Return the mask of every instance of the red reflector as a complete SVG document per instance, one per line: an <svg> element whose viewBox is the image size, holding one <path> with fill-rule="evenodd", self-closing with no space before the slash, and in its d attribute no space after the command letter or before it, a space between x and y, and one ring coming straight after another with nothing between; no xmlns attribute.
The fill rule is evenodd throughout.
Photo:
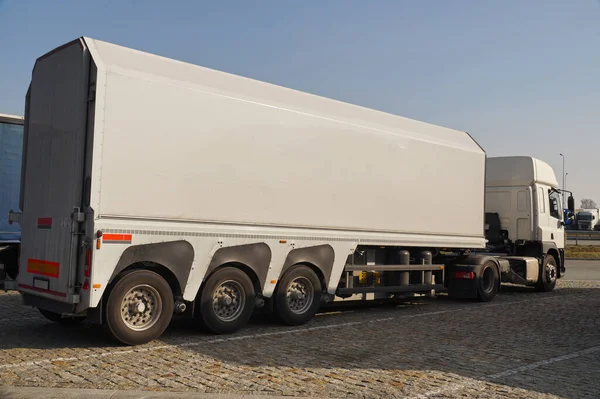
<svg viewBox="0 0 600 399"><path fill-rule="evenodd" d="M91 263L92 251L89 249L87 249L86 252L85 266L84 275L86 277L90 277L91 275Z"/></svg>
<svg viewBox="0 0 600 399"><path fill-rule="evenodd" d="M87 280L86 278L82 287L82 289L87 291L88 289L89 291L90 286L88 278Z"/></svg>
<svg viewBox="0 0 600 399"><path fill-rule="evenodd" d="M466 279L471 280L475 278L475 276L474 272L456 272L455 277L458 279Z"/></svg>

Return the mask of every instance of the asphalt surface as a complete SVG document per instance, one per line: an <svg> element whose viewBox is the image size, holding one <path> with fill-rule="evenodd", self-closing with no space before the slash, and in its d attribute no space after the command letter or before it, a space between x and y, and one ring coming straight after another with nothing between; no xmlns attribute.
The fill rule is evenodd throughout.
<svg viewBox="0 0 600 399"><path fill-rule="evenodd" d="M565 276L565 280L585 280L596 281L600 280L600 259L596 260L574 261L567 261L566 265L567 269L567 273Z"/></svg>
<svg viewBox="0 0 600 399"><path fill-rule="evenodd" d="M270 395L329 398L355 397L360 398L600 398L600 262L569 261L567 279L580 281L561 281L552 293L538 293L529 288L506 286L492 303L453 301L445 297L416 299L391 305L334 309L319 315L306 326L284 327L259 318L241 332L226 336L216 336L197 330L185 322L176 320L161 339L140 347L123 347L109 340L97 326L85 324L77 327L66 327L47 322L36 310L22 306L16 294L0 294L0 397L19 399L45 397L67 399L72 397L95 398L236 398L242 395Z"/></svg>

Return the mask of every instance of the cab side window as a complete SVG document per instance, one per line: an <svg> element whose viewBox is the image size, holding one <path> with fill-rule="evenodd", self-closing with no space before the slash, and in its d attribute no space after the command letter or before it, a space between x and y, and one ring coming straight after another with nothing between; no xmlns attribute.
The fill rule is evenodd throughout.
<svg viewBox="0 0 600 399"><path fill-rule="evenodd" d="M560 205L560 201L557 193L550 193L549 197L549 201L550 213L551 217L558 219L561 219Z"/></svg>

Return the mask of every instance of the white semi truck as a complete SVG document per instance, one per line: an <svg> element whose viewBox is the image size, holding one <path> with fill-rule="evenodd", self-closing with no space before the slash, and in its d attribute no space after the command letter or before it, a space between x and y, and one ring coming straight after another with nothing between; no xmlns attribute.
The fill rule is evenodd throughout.
<svg viewBox="0 0 600 399"><path fill-rule="evenodd" d="M595 230L596 226L600 221L600 209L580 209L577 213L576 217L578 230L584 230L582 231L591 230Z"/></svg>
<svg viewBox="0 0 600 399"><path fill-rule="evenodd" d="M410 293L448 292L453 297L489 301L496 297L501 281L535 286L549 292L564 272L564 231L560 219L550 218L558 200L556 180L550 166L531 158L489 159L487 176L485 151L466 133L368 109L169 59L88 38L76 39L37 59L26 99L22 212L11 212L11 219L23 227L18 287L25 304L36 307L49 319L65 324L86 320L105 325L110 334L126 345L142 344L161 336L175 312L190 316L217 333L230 333L243 328L256 308L265 307L284 324L299 325L310 320L323 302L367 292L388 296ZM486 179L492 189L486 194Z"/></svg>

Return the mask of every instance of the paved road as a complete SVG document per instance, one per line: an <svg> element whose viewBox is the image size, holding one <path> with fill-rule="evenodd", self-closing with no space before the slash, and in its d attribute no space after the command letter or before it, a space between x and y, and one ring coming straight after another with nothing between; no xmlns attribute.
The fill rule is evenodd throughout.
<svg viewBox="0 0 600 399"><path fill-rule="evenodd" d="M160 341L136 348L118 346L105 338L100 329L91 325L64 327L47 322L35 310L22 307L16 294L0 294L0 385L10 386L114 389L310 396L319 397L408 398L598 398L600 390L600 322L597 311L600 301L600 281L561 281L554 293L542 294L520 287L505 287L495 302L484 304L450 300L443 296L433 299L419 299L393 305L331 311L318 316L309 325L293 328L277 326L260 320L237 334L220 337L197 331L182 321L176 321ZM599 280L600 270L588 262L569 262L569 278L580 276Z"/></svg>
<svg viewBox="0 0 600 399"><path fill-rule="evenodd" d="M596 260L582 261L567 261L566 265L567 269L567 274L565 275L565 279L572 280L600 280L600 259Z"/></svg>

